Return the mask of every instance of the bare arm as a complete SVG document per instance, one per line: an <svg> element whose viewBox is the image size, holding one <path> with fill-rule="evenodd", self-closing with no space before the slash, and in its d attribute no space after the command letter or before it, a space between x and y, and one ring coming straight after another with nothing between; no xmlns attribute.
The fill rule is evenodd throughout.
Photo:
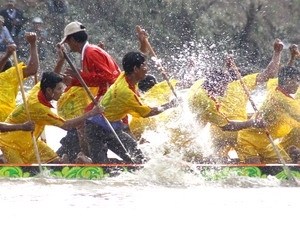
<svg viewBox="0 0 300 225"><path fill-rule="evenodd" d="M28 32L24 34L26 39L29 42L30 46L30 54L27 66L24 68L23 73L24 77L28 77L37 73L39 65L39 61L37 47L36 39L37 41L36 33L32 32Z"/></svg>
<svg viewBox="0 0 300 225"><path fill-rule="evenodd" d="M56 50L58 58L57 62L55 66L54 71L55 73L60 74L63 68L65 61L64 55L63 52L64 50L66 53L66 50L63 45L57 45L56 48Z"/></svg>
<svg viewBox="0 0 300 225"><path fill-rule="evenodd" d="M147 32L143 29L139 28L138 30L137 28L137 33L140 44L140 51L145 54L147 53L148 43L147 45L148 41L148 38L149 36Z"/></svg>
<svg viewBox="0 0 300 225"><path fill-rule="evenodd" d="M4 132L15 131L19 130L22 131L33 131L35 127L34 123L31 121L26 122L21 124L11 124L3 122L0 122L0 132Z"/></svg>
<svg viewBox="0 0 300 225"><path fill-rule="evenodd" d="M103 113L103 108L99 106L96 106L90 111L86 113L81 116L65 121L64 125L61 128L65 130L69 130L80 126L82 125L84 121L90 117Z"/></svg>
<svg viewBox="0 0 300 225"><path fill-rule="evenodd" d="M2 71L5 65L9 58L13 53L15 50L16 52L16 45L14 44L10 44L12 45L7 45L7 49L5 53L0 60L0 71Z"/></svg>
<svg viewBox="0 0 300 225"><path fill-rule="evenodd" d="M278 39L276 39L273 46L274 48L273 56L271 61L268 65L264 71L257 76L257 83L267 82L268 80L268 79L276 77L278 73L280 65L281 56L281 52L283 49L283 43Z"/></svg>
<svg viewBox="0 0 300 225"><path fill-rule="evenodd" d="M163 112L168 109L178 106L179 102L178 103L178 99L174 99L169 102L160 106L161 107L153 107L152 110L144 117L149 117L157 115Z"/></svg>
<svg viewBox="0 0 300 225"><path fill-rule="evenodd" d="M290 55L290 59L288 65L289 66L294 66L296 59L296 57L299 57L299 53L298 46L295 44L294 44L289 47L290 53L291 57Z"/></svg>
<svg viewBox="0 0 300 225"><path fill-rule="evenodd" d="M258 118L256 119L252 119L245 121L229 121L229 123L221 128L224 131L237 131L251 127L259 128L263 128L266 127L266 122L262 119Z"/></svg>

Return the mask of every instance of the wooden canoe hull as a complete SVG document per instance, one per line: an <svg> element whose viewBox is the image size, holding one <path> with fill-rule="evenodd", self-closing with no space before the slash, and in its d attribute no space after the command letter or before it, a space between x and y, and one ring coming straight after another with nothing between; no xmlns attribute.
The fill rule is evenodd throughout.
<svg viewBox="0 0 300 225"><path fill-rule="evenodd" d="M40 165L34 164L35 165L13 164L0 164L0 177L19 178L39 177L41 174L53 177L69 179L103 179L104 177L115 176L125 172L131 172L143 168L143 165L133 164L44 164ZM264 178L270 175L275 177L281 180L288 179L288 175L286 173L282 164L195 164L191 167L187 166L182 166L182 170L186 170L188 172L195 172L207 180L215 180L224 179L232 175L233 173L239 176L255 177ZM300 179L300 164L285 164L295 178Z"/></svg>

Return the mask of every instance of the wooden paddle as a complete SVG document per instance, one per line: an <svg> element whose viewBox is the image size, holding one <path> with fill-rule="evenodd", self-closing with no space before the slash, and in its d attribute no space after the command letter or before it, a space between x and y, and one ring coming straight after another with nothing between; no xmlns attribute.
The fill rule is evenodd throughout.
<svg viewBox="0 0 300 225"><path fill-rule="evenodd" d="M269 130L265 127L265 132L274 150L283 166L283 168L287 175L290 181L291 180L296 186L300 186L299 185L296 180L292 174L290 170L286 165L286 163L283 157L270 134ZM231 62L231 67L233 68L234 72L239 80L243 88L246 95L247 95L248 99L256 114L257 116L259 113L259 111L251 97L251 96L247 88L237 67L233 60Z"/></svg>
<svg viewBox="0 0 300 225"><path fill-rule="evenodd" d="M44 142L46 143L47 141L46 136L45 129L44 129L40 136L40 139ZM34 74L34 84L36 85L38 82L38 78L37 74Z"/></svg>
<svg viewBox="0 0 300 225"><path fill-rule="evenodd" d="M163 78L167 83L175 97L178 98L178 97L173 86L172 85L169 80L167 73L161 64L157 59L157 57L155 53L148 40L147 38L146 40L146 44L147 48L149 51L150 55L154 58L155 58L154 60L163 77ZM142 32L142 28L141 27L137 25L136 28L136 32L138 33Z"/></svg>
<svg viewBox="0 0 300 225"><path fill-rule="evenodd" d="M19 69L18 65L18 61L16 51L14 51L13 54L14 64L17 72L18 80L20 88L20 89L22 96L23 102L27 116L28 121L31 121L30 113L29 112L28 105L26 99L24 88L22 78L21 78ZM34 149L36 157L39 167L40 173L42 173L41 161L37 144L35 136L32 130L31 134L32 140L34 147Z"/></svg>
<svg viewBox="0 0 300 225"><path fill-rule="evenodd" d="M64 56L70 66L75 73L76 77L79 81L92 101L95 104L93 105L97 105L98 104L96 100L88 87L85 82L82 78L78 71L75 67L73 63L71 61L68 55L63 51ZM129 152L128 151L125 147L124 145L118 136L114 129L111 125L110 123L103 113L101 114L105 121L105 122L120 144L127 154L129 156L130 156ZM132 160L131 158L132 164L133 163L135 163Z"/></svg>

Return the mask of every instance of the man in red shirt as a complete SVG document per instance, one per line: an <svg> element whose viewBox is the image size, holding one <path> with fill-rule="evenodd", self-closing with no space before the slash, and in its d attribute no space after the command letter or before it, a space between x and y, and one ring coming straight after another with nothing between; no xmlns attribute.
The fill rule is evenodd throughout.
<svg viewBox="0 0 300 225"><path fill-rule="evenodd" d="M63 54L64 49L63 44L67 44L72 51L81 54L81 67L78 71L93 95L99 98L106 92L108 87L116 80L121 71L114 59L103 49L96 45L90 44L88 41L88 35L84 26L80 22L74 21L67 25L64 30L64 36L58 47L58 61L55 70L56 73L60 73L63 68L65 61ZM83 114L84 110L91 101L91 100L85 90L81 85L78 79L76 79L76 73L70 68L68 68L64 71L66 84L68 85L65 92L57 103L58 114L64 118L69 119ZM58 154L68 153L71 162L74 160L78 152L82 151L87 155L89 155L82 133L82 127L68 132L67 136L61 140L62 147L58 150Z"/></svg>

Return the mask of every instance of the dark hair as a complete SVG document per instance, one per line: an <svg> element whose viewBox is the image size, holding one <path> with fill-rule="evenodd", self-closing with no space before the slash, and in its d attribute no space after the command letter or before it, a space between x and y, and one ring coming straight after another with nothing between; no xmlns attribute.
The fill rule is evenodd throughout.
<svg viewBox="0 0 300 225"><path fill-rule="evenodd" d="M88 37L88 35L85 30L84 30L68 35L66 39L67 40L69 40L72 36L73 38L76 42L83 43L87 41ZM80 28L82 29L86 28L82 25L80 25Z"/></svg>
<svg viewBox="0 0 300 225"><path fill-rule="evenodd" d="M42 75L41 84L40 82L40 87L43 93L45 94L47 88L49 88L54 89L58 83L62 82L63 81L61 77L57 74L54 72L44 72Z"/></svg>
<svg viewBox="0 0 300 225"><path fill-rule="evenodd" d="M145 92L152 88L157 82L156 78L155 77L151 75L147 75L146 78L138 82L138 87L141 91Z"/></svg>
<svg viewBox="0 0 300 225"><path fill-rule="evenodd" d="M143 53L139 52L129 52L123 57L122 62L123 70L124 70L126 74L131 74L133 71L135 66L138 67L140 67L146 60L145 55Z"/></svg>
<svg viewBox="0 0 300 225"><path fill-rule="evenodd" d="M232 74L229 74L225 72L222 68L216 67L218 68L208 68L208 69L204 71L204 75L205 79L202 86L207 90L214 90L219 88L219 84L223 86L226 82L227 84L234 80L232 77Z"/></svg>
<svg viewBox="0 0 300 225"><path fill-rule="evenodd" d="M8 60L3 67L3 68L0 72L3 72L12 67L12 62L9 60Z"/></svg>
<svg viewBox="0 0 300 225"><path fill-rule="evenodd" d="M282 85L284 84L286 80L293 79L298 79L300 82L300 73L299 69L293 66L285 66L280 69L278 76L278 85Z"/></svg>

